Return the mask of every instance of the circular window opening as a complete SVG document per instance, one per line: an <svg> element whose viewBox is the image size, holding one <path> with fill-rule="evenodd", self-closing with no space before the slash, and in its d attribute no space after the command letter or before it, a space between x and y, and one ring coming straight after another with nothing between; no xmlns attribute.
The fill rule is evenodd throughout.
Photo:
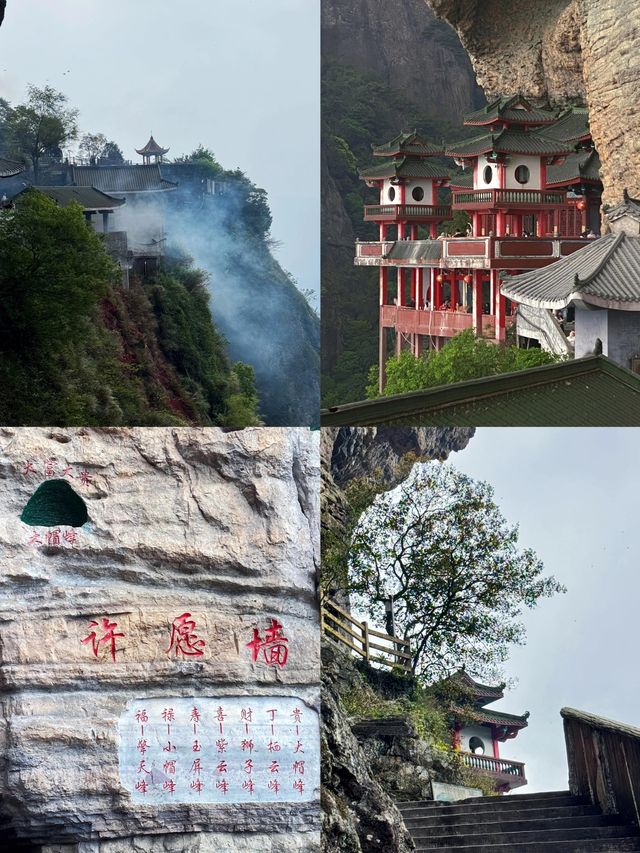
<svg viewBox="0 0 640 853"><path fill-rule="evenodd" d="M473 736L469 741L469 748L472 753L479 755L485 754L485 745L483 741L477 736Z"/></svg>
<svg viewBox="0 0 640 853"><path fill-rule="evenodd" d="M483 177L485 184L490 184L492 180L493 176L493 169L491 166L487 165L484 169L483 173Z"/></svg>
<svg viewBox="0 0 640 853"><path fill-rule="evenodd" d="M390 187L388 190L388 197L389 201L393 201L395 198L396 193L394 187Z"/></svg>
<svg viewBox="0 0 640 853"><path fill-rule="evenodd" d="M412 197L415 201L419 202L424 199L424 188L417 186L412 191Z"/></svg>
<svg viewBox="0 0 640 853"><path fill-rule="evenodd" d="M521 165L516 168L515 173L515 177L517 182L521 184L525 184L529 182L530 178L530 171L528 167L523 165Z"/></svg>
<svg viewBox="0 0 640 853"><path fill-rule="evenodd" d="M20 517L25 524L32 526L54 527L58 526L81 527L88 519L87 509L84 501L65 480L53 479L41 484L25 506Z"/></svg>

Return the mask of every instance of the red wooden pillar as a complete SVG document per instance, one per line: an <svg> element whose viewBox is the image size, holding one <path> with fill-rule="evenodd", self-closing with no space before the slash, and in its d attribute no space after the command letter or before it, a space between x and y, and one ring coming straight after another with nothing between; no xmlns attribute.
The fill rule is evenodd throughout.
<svg viewBox="0 0 640 853"><path fill-rule="evenodd" d="M403 267L398 267L397 276L398 285L397 288L397 305L400 307L405 305L405 271Z"/></svg>
<svg viewBox="0 0 640 853"><path fill-rule="evenodd" d="M379 225L379 239L381 243L387 240L387 224L382 221Z"/></svg>
<svg viewBox="0 0 640 853"><path fill-rule="evenodd" d="M380 305L388 305L388 267L380 267L379 277L380 287Z"/></svg>
<svg viewBox="0 0 640 853"><path fill-rule="evenodd" d="M414 241L418 239L418 225L413 223L412 223L410 227L410 238L413 242Z"/></svg>
<svg viewBox="0 0 640 853"><path fill-rule="evenodd" d="M496 340L504 343L506 335L506 297L500 293L498 281L497 288L497 298L496 323Z"/></svg>
<svg viewBox="0 0 640 853"><path fill-rule="evenodd" d="M536 237L540 238L545 236L545 225L544 221L545 215L544 211L539 211L535 213L536 219Z"/></svg>
<svg viewBox="0 0 640 853"><path fill-rule="evenodd" d="M437 223L434 222L430 224L430 238L433 239L437 239L438 235L437 227Z"/></svg>
<svg viewBox="0 0 640 853"><path fill-rule="evenodd" d="M477 336L482 336L482 283L481 272L478 270L473 270L473 301L472 305L473 311L473 326Z"/></svg>
<svg viewBox="0 0 640 853"><path fill-rule="evenodd" d="M432 303L432 310L439 310L442 303L442 281L438 280L438 276L443 276L440 270L434 270L434 275L433 280L431 305Z"/></svg>
<svg viewBox="0 0 640 853"><path fill-rule="evenodd" d="M499 743L497 737L497 732L496 727L492 727L492 732L493 754L494 759L500 759L499 747Z"/></svg>
<svg viewBox="0 0 640 853"><path fill-rule="evenodd" d="M454 269L449 275L450 287L450 310L455 310L457 300L456 273Z"/></svg>
<svg viewBox="0 0 640 853"><path fill-rule="evenodd" d="M414 307L419 308L420 307L419 294L419 270L420 269L416 268L411 271L412 275L412 298L414 302Z"/></svg>
<svg viewBox="0 0 640 853"><path fill-rule="evenodd" d="M379 388L379 392L382 393L386 383L386 371L387 349L387 330L380 322L379 335L379 375L378 380Z"/></svg>
<svg viewBox="0 0 640 853"><path fill-rule="evenodd" d="M481 218L479 212L474 212L472 215L472 230L473 236L480 236L480 220Z"/></svg>

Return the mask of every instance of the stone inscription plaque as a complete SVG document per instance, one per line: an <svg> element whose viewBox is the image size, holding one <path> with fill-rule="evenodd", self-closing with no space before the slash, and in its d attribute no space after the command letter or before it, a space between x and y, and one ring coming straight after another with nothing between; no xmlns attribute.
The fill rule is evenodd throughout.
<svg viewBox="0 0 640 853"><path fill-rule="evenodd" d="M130 792L133 801L138 804L177 803L306 802L318 799L320 779L319 752L319 720L317 712L297 697L274 697L223 696L219 697L142 698L130 701L119 722L119 763L121 784Z"/></svg>

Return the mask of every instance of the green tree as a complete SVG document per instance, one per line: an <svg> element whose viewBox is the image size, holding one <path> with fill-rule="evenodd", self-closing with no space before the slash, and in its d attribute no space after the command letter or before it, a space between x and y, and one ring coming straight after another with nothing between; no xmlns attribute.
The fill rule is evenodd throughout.
<svg viewBox="0 0 640 853"><path fill-rule="evenodd" d="M205 168L210 177L214 178L220 174L223 170L222 166L218 162L213 152L209 149L200 144L194 151L187 155L182 155L174 159L174 163L187 163L196 164Z"/></svg>
<svg viewBox="0 0 640 853"><path fill-rule="evenodd" d="M60 157L62 147L77 136L77 109L72 109L67 106L67 97L48 85L42 88L29 84L27 102L14 108L8 118L8 129L14 151L29 161L33 169L34 183L38 183L40 162L45 154L54 157Z"/></svg>
<svg viewBox="0 0 640 853"><path fill-rule="evenodd" d="M258 397L255 386L255 372L251 366L242 362L236 362L231 370L230 391L226 401L226 411L223 421L223 425L235 428L241 428L249 426L256 426L261 423L258 408Z"/></svg>
<svg viewBox="0 0 640 853"><path fill-rule="evenodd" d="M112 164L120 164L124 163L124 157L122 151L119 146L115 141L107 141L101 154L102 158Z"/></svg>
<svg viewBox="0 0 640 853"><path fill-rule="evenodd" d="M432 462L415 466L411 475L394 491L379 495L354 529L349 550L349 589L357 605L368 613L369 617L384 625L384 601L394 599L395 633L411 642L414 672L429 683L466 666L480 677L495 677L497 667L506 659L510 645L525 642L525 630L519 618L524 608L534 608L540 599L565 591L554 577L543 577L543 564L532 550L518 547L518 527L509 524L496 504L490 484L474 480L450 466Z"/></svg>
<svg viewBox="0 0 640 853"><path fill-rule="evenodd" d="M514 345L505 344L499 345L490 340L478 338L472 330L465 330L448 341L440 351L430 350L417 359L410 352L404 351L397 357L390 358L386 364L387 380L383 396L410 392L452 383L560 362L563 358L538 348L522 349ZM366 395L370 398L379 396L377 367L371 367Z"/></svg>
<svg viewBox="0 0 640 853"><path fill-rule="evenodd" d="M106 135L100 133L85 133L79 144L79 151L82 157L90 161L94 161L103 156L107 143Z"/></svg>

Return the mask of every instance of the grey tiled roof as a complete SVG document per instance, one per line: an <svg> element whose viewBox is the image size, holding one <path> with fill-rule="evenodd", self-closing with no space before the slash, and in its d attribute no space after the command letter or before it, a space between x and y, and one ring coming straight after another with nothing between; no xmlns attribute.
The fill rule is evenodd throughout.
<svg viewBox="0 0 640 853"><path fill-rule="evenodd" d="M400 154L412 154L426 156L435 156L444 154L444 149L442 145L436 145L428 141L415 130L412 132L404 132L399 134L390 141L386 143L376 146L372 146L373 154L377 156L394 156Z"/></svg>
<svg viewBox="0 0 640 853"><path fill-rule="evenodd" d="M640 237L630 237L625 234L610 234L593 241L590 245L546 267L504 279L501 289L503 294L514 300L531 306L555 309L563 307L578 298L595 306L640 311Z"/></svg>
<svg viewBox="0 0 640 853"><path fill-rule="evenodd" d="M451 178L450 184L452 188L466 188L473 189L473 171L470 169L460 174L456 175Z"/></svg>
<svg viewBox="0 0 640 853"><path fill-rule="evenodd" d="M158 164L146 165L90 166L73 166L73 182L76 186L93 187L108 193L123 193L156 192L174 190L178 184L163 178Z"/></svg>
<svg viewBox="0 0 640 853"><path fill-rule="evenodd" d="M362 179L380 179L392 177L402 177L449 178L449 170L442 166L430 163L426 160L416 157L409 156L389 160L365 168L359 173Z"/></svg>
<svg viewBox="0 0 640 853"><path fill-rule="evenodd" d="M588 110L585 108L573 107L560 114L557 121L553 124L544 128L544 134L553 138L576 142L581 139L585 139L590 137L590 132L588 116Z"/></svg>
<svg viewBox="0 0 640 853"><path fill-rule="evenodd" d="M601 162L595 149L590 151L579 151L569 155L564 162L556 165L549 166L547 170L547 184L561 185L580 180L591 181L599 181Z"/></svg>
<svg viewBox="0 0 640 853"><path fill-rule="evenodd" d="M113 197L93 187L51 186L33 186L22 192L27 192L31 189L37 190L52 199L60 206L65 206L73 202L77 202L87 211L95 211L110 210L125 204L125 199Z"/></svg>
<svg viewBox="0 0 640 853"><path fill-rule="evenodd" d="M389 259L400 260L412 260L416 261L429 260L439 260L442 256L442 241L436 240L401 240L395 242L388 255Z"/></svg>
<svg viewBox="0 0 640 853"><path fill-rule="evenodd" d="M507 98L497 99L481 109L464 116L464 123L468 125L479 124L488 124L494 121L503 120L509 122L525 124L550 123L554 121L556 117L554 113L547 110L534 108L524 97L517 95ZM524 108L517 108L516 104L521 104Z"/></svg>
<svg viewBox="0 0 640 853"><path fill-rule="evenodd" d="M540 155L555 155L568 154L573 151L573 144L559 140L551 139L536 131L527 131L514 129L504 129L496 134L487 133L471 139L452 144L446 147L446 154L453 157L470 157L477 156L494 151L498 153L514 153Z"/></svg>
<svg viewBox="0 0 640 853"><path fill-rule="evenodd" d="M25 171L25 167L21 164L4 158L0 157L0 178L8 178L13 177Z"/></svg>
<svg viewBox="0 0 640 853"><path fill-rule="evenodd" d="M626 189L624 191L623 202L606 209L606 219L612 222L624 216L630 216L640 221L640 201L630 197Z"/></svg>

